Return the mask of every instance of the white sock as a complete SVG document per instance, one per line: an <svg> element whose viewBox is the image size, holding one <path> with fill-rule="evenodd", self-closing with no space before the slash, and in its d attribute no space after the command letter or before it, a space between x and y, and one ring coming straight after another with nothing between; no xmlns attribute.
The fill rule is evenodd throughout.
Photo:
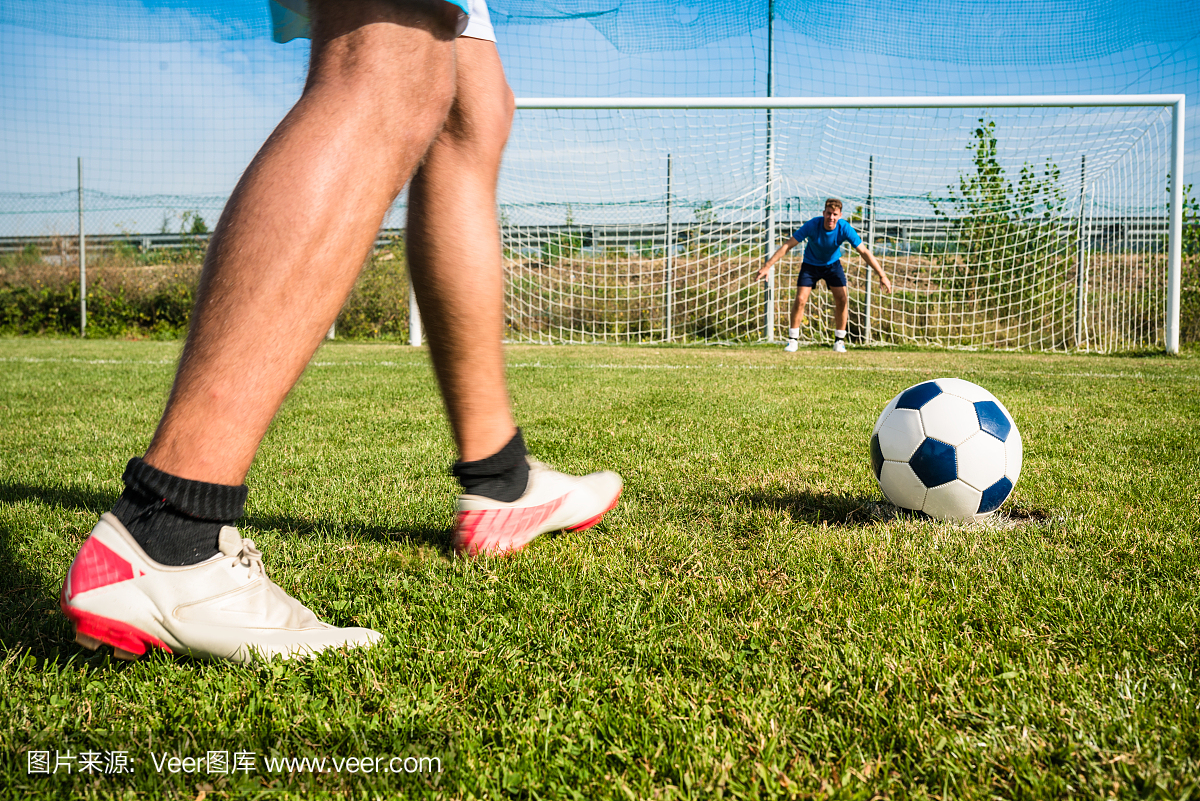
<svg viewBox="0 0 1200 801"><path fill-rule="evenodd" d="M844 339L847 333L846 330L835 330L835 337L838 339Z"/></svg>
<svg viewBox="0 0 1200 801"><path fill-rule="evenodd" d="M788 339L798 339L799 331L799 328L788 328Z"/></svg>

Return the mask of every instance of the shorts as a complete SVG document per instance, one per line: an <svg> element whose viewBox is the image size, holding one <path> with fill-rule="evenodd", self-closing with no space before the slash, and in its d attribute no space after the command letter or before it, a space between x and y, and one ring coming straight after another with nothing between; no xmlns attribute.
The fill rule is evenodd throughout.
<svg viewBox="0 0 1200 801"><path fill-rule="evenodd" d="M815 287L817 282L824 280L829 288L848 286L845 274L839 259L828 265L821 266L808 263L803 263L797 282L797 287Z"/></svg>
<svg viewBox="0 0 1200 801"><path fill-rule="evenodd" d="M276 43L285 43L296 38L311 38L310 18L305 0L268 0L273 29L272 38ZM460 30L458 35L495 42L495 33L486 4L486 0L444 0L460 9Z"/></svg>
<svg viewBox="0 0 1200 801"><path fill-rule="evenodd" d="M469 0L469 19L466 27L459 35L465 37L474 38L492 42L496 41L495 31L490 20L490 16L485 0Z"/></svg>

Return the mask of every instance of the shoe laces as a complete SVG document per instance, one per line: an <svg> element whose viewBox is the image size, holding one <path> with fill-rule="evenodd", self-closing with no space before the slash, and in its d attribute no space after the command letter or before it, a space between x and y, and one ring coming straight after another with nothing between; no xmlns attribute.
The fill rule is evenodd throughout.
<svg viewBox="0 0 1200 801"><path fill-rule="evenodd" d="M221 529L219 540L220 550L233 560L232 564L244 566L248 569L250 577L265 576L265 569L261 552L251 538L241 538L236 529L231 526L226 526Z"/></svg>
<svg viewBox="0 0 1200 801"><path fill-rule="evenodd" d="M263 563L262 554L256 547L252 539L246 538L242 538L242 550L236 559L243 565L247 567L251 578L262 576L265 577L265 568Z"/></svg>

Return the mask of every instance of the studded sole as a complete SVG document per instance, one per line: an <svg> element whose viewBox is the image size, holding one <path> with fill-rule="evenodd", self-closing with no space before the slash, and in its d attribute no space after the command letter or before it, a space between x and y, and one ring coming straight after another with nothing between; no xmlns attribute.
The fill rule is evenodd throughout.
<svg viewBox="0 0 1200 801"><path fill-rule="evenodd" d="M573 532L585 530L595 525L610 511L617 506L622 490L618 490L617 494L610 505L603 511L597 515L573 526L565 527L564 530Z"/></svg>
<svg viewBox="0 0 1200 801"><path fill-rule="evenodd" d="M75 625L75 642L90 650L97 650L103 643L112 646L116 657L125 660L135 660L146 653L148 645L159 648L171 654L171 648L163 641L129 624L84 611L71 606L66 602L65 591L60 596L60 606L63 612Z"/></svg>

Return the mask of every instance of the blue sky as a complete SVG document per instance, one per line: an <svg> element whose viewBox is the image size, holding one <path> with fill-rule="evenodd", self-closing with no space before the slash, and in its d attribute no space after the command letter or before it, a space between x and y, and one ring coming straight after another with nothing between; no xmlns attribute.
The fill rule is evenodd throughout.
<svg viewBox="0 0 1200 801"><path fill-rule="evenodd" d="M101 231L156 231L171 214L198 208L212 223L245 164L301 91L308 42L272 43L265 2L41 2L17 0L0 8L0 126L7 151L0 177L0 235L73 232L77 156L83 156L91 224ZM855 0L816 4L776 0L774 94L804 96L1002 94L1188 93L1194 111L1200 80L1200 5L1170 2L1148 14L1129 15L1127 6L1105 2L1032 4L965 0L906 0L886 4ZM588 0L496 0L491 4L506 70L518 97L766 95L766 3ZM864 192L864 163L869 154L890 171L897 195L919 183L943 186L963 159L963 134L945 118L909 117L894 125L866 115L854 123L845 115L781 117L777 140L794 148L781 154L779 193ZM651 202L665 194L665 155L634 130L636 120L618 115L540 133L521 120L510 151L505 200L531 202L530 185L547 200L582 202L602 196ZM763 118L760 113L674 120L660 147L675 151L676 195L682 200L756 204L753 186L761 177ZM1190 125L1185 183L1200 175L1200 124ZM1040 153L1037 140L1012 134L1011 158ZM590 165L572 174L546 174L545 164ZM907 124L923 144L893 143ZM925 149L941 136L948 152L942 157ZM855 145L855 124L875 138ZM1078 157L1062 150L1066 173ZM633 149L616 154L618 141Z"/></svg>

